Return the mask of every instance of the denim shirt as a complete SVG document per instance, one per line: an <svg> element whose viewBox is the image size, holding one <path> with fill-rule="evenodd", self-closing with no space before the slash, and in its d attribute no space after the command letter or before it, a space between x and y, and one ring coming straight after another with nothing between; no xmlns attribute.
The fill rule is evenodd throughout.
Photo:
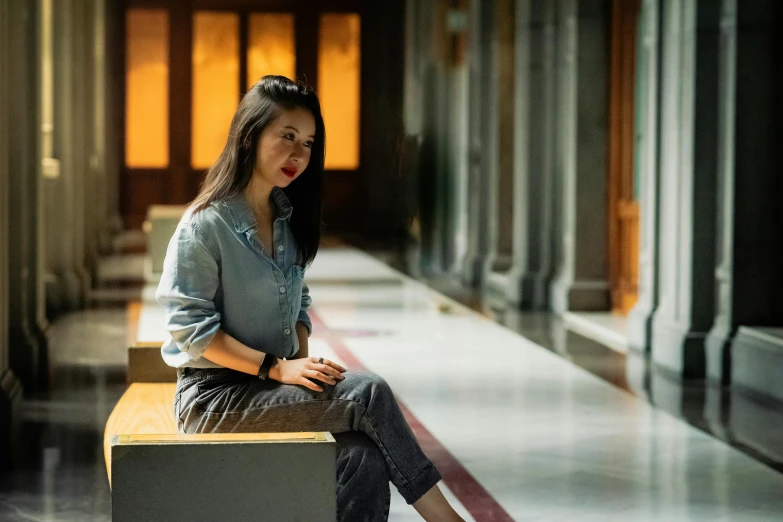
<svg viewBox="0 0 783 522"><path fill-rule="evenodd" d="M311 334L312 326L307 313L311 303L308 287L304 282L303 260L290 227L291 203L280 188L275 187L271 194L279 212L273 226L273 252L267 251L258 239L255 217L241 194L213 204L195 215L189 209L182 218L168 246L161 279L156 292L156 300L167 310L165 323L169 336L161 348L164 361L174 367L219 368L220 366L202 357L204 351L219 329L251 348L283 358L289 358L298 352L299 344L295 328L296 322L302 322Z"/></svg>

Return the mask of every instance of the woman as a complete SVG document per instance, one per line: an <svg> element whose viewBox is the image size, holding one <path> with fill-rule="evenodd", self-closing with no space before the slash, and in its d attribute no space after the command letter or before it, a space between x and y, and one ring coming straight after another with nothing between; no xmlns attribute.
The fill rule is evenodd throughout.
<svg viewBox="0 0 783 522"><path fill-rule="evenodd" d="M420 449L385 380L369 372L348 371L335 362L308 356L308 338L312 327L307 313L311 302L303 271L314 259L319 246L325 133L319 102L313 90L279 76L265 76L244 96L232 121L227 143L216 163L208 171L200 193L182 219L170 243L156 297L167 310L168 339L161 350L166 363L179 369L174 408L179 430L187 433L210 432L268 432L331 431L338 444L337 506L339 520L387 520L389 504L389 479L425 520L462 520L451 508L436 485L442 477Z"/></svg>

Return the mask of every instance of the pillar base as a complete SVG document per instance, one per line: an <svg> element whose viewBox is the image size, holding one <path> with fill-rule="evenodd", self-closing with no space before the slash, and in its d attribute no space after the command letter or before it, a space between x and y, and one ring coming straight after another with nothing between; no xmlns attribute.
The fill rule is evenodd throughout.
<svg viewBox="0 0 783 522"><path fill-rule="evenodd" d="M22 384L25 389L29 391L34 391L39 389L39 371L40 365L39 361L41 350L37 337L27 324L19 326L12 326L9 330L9 345L11 348L9 355L9 365L15 376Z"/></svg>
<svg viewBox="0 0 783 522"><path fill-rule="evenodd" d="M651 349L653 364L671 377L682 379L703 379L705 375L705 348L706 332L696 332L687 327L672 323L659 317L653 321Z"/></svg>
<svg viewBox="0 0 783 522"><path fill-rule="evenodd" d="M652 336L652 322L654 311L651 305L640 301L633 308L628 316L628 343L629 349L639 353L649 353L651 348Z"/></svg>
<svg viewBox="0 0 783 522"><path fill-rule="evenodd" d="M509 301L521 309L526 310L541 310L545 308L546 303L545 299L542 307L542 289L545 295L545 286L542 286L542 281L538 274L530 272L523 272L513 268L508 274L509 285L507 285L506 294Z"/></svg>
<svg viewBox="0 0 783 522"><path fill-rule="evenodd" d="M560 316L569 311L607 311L611 309L611 296L608 282L599 280L593 281L586 280L572 281L560 279L552 282L551 295L552 310Z"/></svg>
<svg viewBox="0 0 783 522"><path fill-rule="evenodd" d="M14 463L13 456L20 455L21 451L16 451L21 440L22 430L21 413L23 390L22 384L16 377L11 370L6 370L0 377L0 469L9 470Z"/></svg>
<svg viewBox="0 0 783 522"><path fill-rule="evenodd" d="M462 283L473 288L483 286L484 282L484 268L486 264L486 258L479 256L469 256L471 255L465 257L462 279Z"/></svg>
<svg viewBox="0 0 783 522"><path fill-rule="evenodd" d="M709 333L705 344L706 350L707 372L707 378L709 381L719 385L729 385L731 381L731 349L734 333L729 325L717 323Z"/></svg>
<svg viewBox="0 0 783 522"><path fill-rule="evenodd" d="M60 280L61 298L61 311L70 311L82 309L85 297L83 290L83 283L78 273L74 270L67 270L61 274Z"/></svg>
<svg viewBox="0 0 783 522"><path fill-rule="evenodd" d="M50 323L45 318L41 321L37 321L34 325L33 334L38 344L38 349L37 366L36 370L37 374L37 387L36 391L41 392L49 391L50 387L49 341L49 329Z"/></svg>

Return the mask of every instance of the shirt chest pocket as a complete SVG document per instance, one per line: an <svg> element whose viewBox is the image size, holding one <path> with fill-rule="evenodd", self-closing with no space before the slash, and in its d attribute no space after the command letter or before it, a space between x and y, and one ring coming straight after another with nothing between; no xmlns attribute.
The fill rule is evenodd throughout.
<svg viewBox="0 0 783 522"><path fill-rule="evenodd" d="M304 276L304 270L301 266L294 264L292 267L291 276L289 286L290 295L291 313L295 316L297 315L301 307L302 292Z"/></svg>

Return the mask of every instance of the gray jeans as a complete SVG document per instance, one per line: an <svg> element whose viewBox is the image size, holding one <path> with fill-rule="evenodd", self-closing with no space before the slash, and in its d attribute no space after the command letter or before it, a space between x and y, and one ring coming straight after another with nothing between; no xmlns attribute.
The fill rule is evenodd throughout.
<svg viewBox="0 0 783 522"><path fill-rule="evenodd" d="M393 483L408 504L415 502L443 477L424 454L402 413L389 386L383 378L370 372L347 370L345 379L333 385L317 382L324 392L317 392L298 385L287 385L270 379L263 381L246 374L226 369L179 369L175 405L179 432L190 433L330 431L337 442L337 495L338 521L387 521L390 500L389 481Z"/></svg>

